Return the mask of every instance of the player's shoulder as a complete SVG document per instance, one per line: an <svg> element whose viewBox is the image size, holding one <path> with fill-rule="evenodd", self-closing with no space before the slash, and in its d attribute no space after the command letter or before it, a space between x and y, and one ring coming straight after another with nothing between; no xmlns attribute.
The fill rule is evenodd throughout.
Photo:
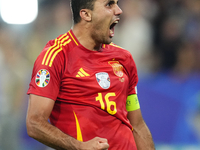
<svg viewBox="0 0 200 150"><path fill-rule="evenodd" d="M63 55L63 51L65 54L65 50L66 52L69 48L69 45L72 45L71 42L72 44L71 40L72 42L71 35L70 37L69 32L67 32L67 33L59 35L58 37L47 42L47 43L43 49L41 53L41 54L46 55L50 55L54 54L54 56L59 55L57 54L62 55Z"/></svg>
<svg viewBox="0 0 200 150"><path fill-rule="evenodd" d="M50 49L49 48L54 50L57 49L61 49L71 42L71 39L68 33L67 31L67 33L59 35L58 37L49 41L48 42L45 47L44 50Z"/></svg>
<svg viewBox="0 0 200 150"><path fill-rule="evenodd" d="M122 47L112 42L113 43L111 43L107 45L106 45L108 49L115 51L117 53L119 53L123 55L130 56L131 56L131 53L129 51Z"/></svg>
<svg viewBox="0 0 200 150"><path fill-rule="evenodd" d="M64 61L65 57L65 50L66 52L68 48L69 49L68 43L69 45L71 41L70 35L69 37L68 33L67 31L67 33L60 35L56 38L49 41L47 43L38 57L39 60L42 61L42 65L49 65L50 67L52 66L54 62L59 62Z"/></svg>

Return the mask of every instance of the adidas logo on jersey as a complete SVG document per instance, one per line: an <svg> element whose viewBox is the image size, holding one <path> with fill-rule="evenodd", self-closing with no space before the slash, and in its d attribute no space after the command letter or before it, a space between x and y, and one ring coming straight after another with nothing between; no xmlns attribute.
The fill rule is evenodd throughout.
<svg viewBox="0 0 200 150"><path fill-rule="evenodd" d="M80 68L76 76L77 77L82 77L91 76L82 69L84 68Z"/></svg>

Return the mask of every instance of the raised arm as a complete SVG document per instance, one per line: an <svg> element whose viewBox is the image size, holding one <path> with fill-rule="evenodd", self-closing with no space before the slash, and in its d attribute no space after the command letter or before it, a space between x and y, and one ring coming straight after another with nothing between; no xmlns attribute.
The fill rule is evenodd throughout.
<svg viewBox="0 0 200 150"><path fill-rule="evenodd" d="M30 94L29 99L29 103L26 120L27 132L29 136L50 147L54 148L58 150L69 150L67 149L74 150L82 150L80 149L89 150L106 150L109 146L106 139L101 138L97 137L89 141L85 142L81 142L70 136L64 133L56 127L52 125L48 122L48 119L54 106L55 102L54 100L48 98Z"/></svg>
<svg viewBox="0 0 200 150"><path fill-rule="evenodd" d="M154 144L153 141L152 136L149 129L146 124L144 120L143 119L141 112L141 110L140 109L136 109L138 110L130 111L128 113L128 118L133 128L133 133L136 143L138 150L155 150Z"/></svg>

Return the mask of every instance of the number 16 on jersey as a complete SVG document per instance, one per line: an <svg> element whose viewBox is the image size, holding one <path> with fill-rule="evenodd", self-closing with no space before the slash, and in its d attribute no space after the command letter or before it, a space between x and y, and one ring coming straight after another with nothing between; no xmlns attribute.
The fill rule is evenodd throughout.
<svg viewBox="0 0 200 150"><path fill-rule="evenodd" d="M105 110L105 105L106 103L107 108L107 112L112 115L116 114L117 113L117 109L116 104L114 101L110 101L109 98L109 97L114 96L116 96L115 93L107 93L104 98L102 95L102 93L98 93L98 96L96 97L96 101L99 101L101 106L101 109L104 110ZM112 105L113 107L111 110ZM105 102L104 101L105 99Z"/></svg>

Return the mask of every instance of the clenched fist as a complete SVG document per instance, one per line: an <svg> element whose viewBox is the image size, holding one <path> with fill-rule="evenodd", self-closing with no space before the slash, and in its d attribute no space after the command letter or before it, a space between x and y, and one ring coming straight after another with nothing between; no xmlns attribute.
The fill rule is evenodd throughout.
<svg viewBox="0 0 200 150"><path fill-rule="evenodd" d="M86 142L83 142L81 145L81 150L108 150L109 146L107 139L98 137L96 137Z"/></svg>

